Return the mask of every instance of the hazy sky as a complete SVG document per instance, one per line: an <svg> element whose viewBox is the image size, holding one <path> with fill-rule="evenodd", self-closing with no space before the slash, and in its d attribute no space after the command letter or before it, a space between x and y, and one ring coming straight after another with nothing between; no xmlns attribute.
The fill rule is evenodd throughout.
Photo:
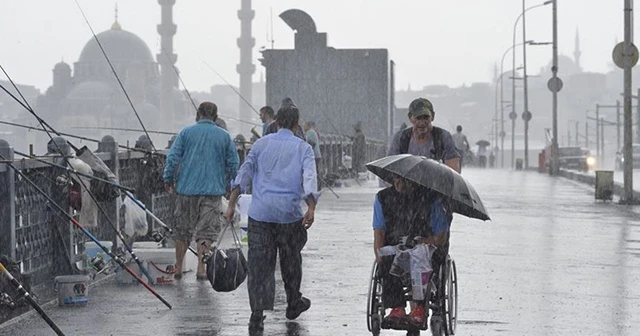
<svg viewBox="0 0 640 336"><path fill-rule="evenodd" d="M412 89L433 84L459 85L491 80L494 66L512 42L513 25L522 8L521 0L253 0L256 17L253 22L253 35L257 41L253 56L257 65L256 80L263 69L258 62L260 46L269 46L267 35L271 8L274 16L273 28L276 48L292 48L294 32L277 17L283 11L292 8L303 9L314 18L319 31L328 33L329 45L338 48L387 48L397 64L397 88L406 88L410 82ZM62 59L71 64L76 61L84 45L92 36L73 0L1 0L0 5L0 62L18 83L34 85L43 90L52 83L52 66ZM235 39L240 35L240 24L236 14L242 0L177 0L174 10L174 22L179 26L174 42L179 66L188 90L207 90L211 85L223 82L201 62L206 60L231 83L238 84L238 74L234 71L240 55ZM623 0L559 0L559 48L561 53L573 55L576 28L580 29L583 68L589 71L606 71L611 65L611 51L616 40L623 37ZM119 21L124 29L133 32L145 40L155 55L160 47L156 26L160 21L160 7L155 0L79 0L96 33L109 29L114 20L114 5L118 3ZM531 10L527 14L527 38L539 41L551 41L551 5ZM529 47L528 58L531 73L535 73L551 59L551 46ZM527 7L544 1L527 0ZM522 31L519 27L516 38L522 40ZM505 70L509 68L510 60L507 56Z"/></svg>

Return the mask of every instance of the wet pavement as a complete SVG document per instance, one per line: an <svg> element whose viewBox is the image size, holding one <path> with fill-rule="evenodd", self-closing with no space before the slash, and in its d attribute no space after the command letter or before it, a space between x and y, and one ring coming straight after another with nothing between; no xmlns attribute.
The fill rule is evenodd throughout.
<svg viewBox="0 0 640 336"><path fill-rule="evenodd" d="M483 222L456 216L452 228L451 253L457 263L459 283L459 321L457 335L637 335L640 325L640 247L640 207L626 207L611 203L594 202L592 187L564 179L554 179L538 173L464 169L463 175L469 179L483 199L493 221ZM285 319L285 298L281 280L277 284L276 310L267 314L264 335L368 335L366 324L366 302L370 269L373 260L371 220L373 195L378 190L376 182L370 181L361 186L335 188L340 200L327 191L323 195L316 214L316 223L309 233L309 240L303 252L304 260L303 293L312 300L312 308L292 323ZM187 273L180 284L154 286L175 307L170 311L140 285L121 286L110 281L89 291L89 307L70 309L48 304L45 310L67 335L247 335L249 313L246 283L233 293L215 293L208 282L196 282L194 273ZM52 333L37 314L0 326L0 335L47 335ZM403 335L403 332L383 331L382 335Z"/></svg>

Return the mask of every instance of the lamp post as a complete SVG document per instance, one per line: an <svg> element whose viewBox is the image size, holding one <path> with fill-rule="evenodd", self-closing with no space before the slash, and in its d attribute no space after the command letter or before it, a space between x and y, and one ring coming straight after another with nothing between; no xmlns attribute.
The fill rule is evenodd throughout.
<svg viewBox="0 0 640 336"><path fill-rule="evenodd" d="M508 53L516 47L523 43L519 43L508 48L503 54L501 61L501 68L500 75L498 79L500 84L500 107L501 115L500 119L501 125L500 135L501 141L501 168L504 168L504 139L506 135L504 128L504 122L505 124L504 115L504 91L503 78L505 73L504 70L504 61ZM525 42L527 43L532 44L536 42L530 40ZM512 143L512 158L513 156L513 141ZM513 104L513 102L510 103Z"/></svg>
<svg viewBox="0 0 640 336"><path fill-rule="evenodd" d="M557 77L558 68L557 25L557 0L552 0L552 19L553 41L552 77L548 83L548 87L552 93L552 138L551 161L551 175L557 175L559 171L558 160L558 131L557 108L558 101L557 100L557 93L562 89L562 82L559 77Z"/></svg>
<svg viewBox="0 0 640 336"><path fill-rule="evenodd" d="M515 120L517 117L515 110L516 93L515 86L515 68L516 70L515 61L516 31L519 20L524 17L526 12L532 9L544 6L554 2L556 0L549 0L537 5L532 6L524 9L525 4L523 0L523 11L517 18L514 24L513 35L512 50L513 48L512 69L512 112L510 113L510 117L512 121L512 129L516 128L515 127ZM514 132L512 132L512 155L511 162L512 170L514 167L514 152L513 145L514 147L515 137ZM528 112L525 106L524 113ZM526 69L525 71L525 84L526 82ZM523 38L523 43L527 39ZM526 35L523 33L523 37ZM528 123L527 125L524 127L528 127Z"/></svg>

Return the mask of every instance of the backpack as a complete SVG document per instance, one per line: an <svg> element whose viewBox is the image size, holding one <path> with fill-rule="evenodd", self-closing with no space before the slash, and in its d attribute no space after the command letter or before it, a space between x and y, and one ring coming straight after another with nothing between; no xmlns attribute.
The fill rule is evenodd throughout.
<svg viewBox="0 0 640 336"><path fill-rule="evenodd" d="M445 151L444 146L444 142L442 141L443 135L443 129L433 126L431 135L433 140L434 148L432 151L433 156L436 161L444 162ZM408 152L410 142L412 135L412 126L401 131L399 144L400 154L407 154Z"/></svg>

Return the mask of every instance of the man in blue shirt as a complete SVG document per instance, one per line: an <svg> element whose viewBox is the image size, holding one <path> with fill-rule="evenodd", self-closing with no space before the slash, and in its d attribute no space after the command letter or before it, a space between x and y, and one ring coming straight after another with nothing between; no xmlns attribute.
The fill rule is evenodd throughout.
<svg viewBox="0 0 640 336"><path fill-rule="evenodd" d="M374 203L373 223L374 235L374 251L383 280L382 300L385 308L391 308L391 312L385 319L390 325L401 325L408 319L405 310L406 305L401 278L389 274L395 256L380 257L377 250L384 246L400 244L405 236L408 242L420 236L420 242L438 247L437 251L442 250L448 238L449 228L449 222L442 198L437 194L432 192L427 189L405 179L396 177L392 186L379 191L376 195ZM425 302L414 302L408 322L419 328L425 322ZM433 266L434 272L437 268L434 256Z"/></svg>
<svg viewBox="0 0 640 336"><path fill-rule="evenodd" d="M307 240L307 231L314 222L314 213L319 194L317 193L316 172L313 150L309 144L294 135L293 129L298 126L299 112L295 105L288 105L280 108L277 114L276 121L280 128L277 133L270 134L257 140L239 170L238 175L232 183L232 189L225 217L232 218L240 190L246 190L251 182L252 190L252 201L249 209L248 240L249 249L248 256L248 290L252 313L249 324L250 331L258 331L263 329L263 310L273 310L275 294L275 276L276 254L280 254L281 271L287 298L286 318L295 319L303 312L309 309L311 302L299 292L302 278L302 260L301 251ZM301 205L303 200L307 203L308 209L304 214Z"/></svg>
<svg viewBox="0 0 640 336"><path fill-rule="evenodd" d="M197 111L196 124L187 127L180 131L172 145L168 155L164 173L165 188L170 192L177 191L177 201L175 214L178 219L175 229L176 259L176 267L175 278L180 279L182 275L182 267L185 254L195 231L198 250L198 270L196 276L199 280L207 280L205 264L201 262L203 254L209 251L213 241L217 240L221 225L221 198L225 193L228 182L235 177L239 163L236 147L229 133L215 124L217 117L217 106L210 102L202 102ZM179 165L179 173L175 172Z"/></svg>

